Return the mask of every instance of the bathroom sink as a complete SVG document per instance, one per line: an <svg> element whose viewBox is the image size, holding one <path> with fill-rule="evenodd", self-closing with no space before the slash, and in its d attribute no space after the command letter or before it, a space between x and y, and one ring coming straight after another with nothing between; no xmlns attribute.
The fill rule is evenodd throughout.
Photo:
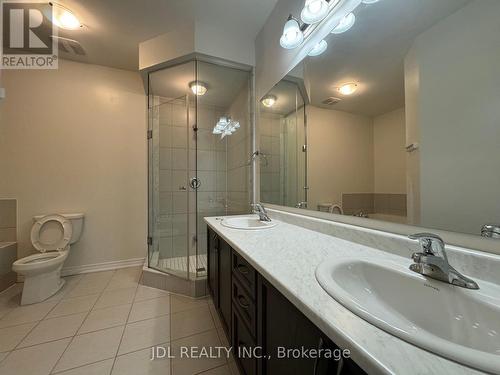
<svg viewBox="0 0 500 375"><path fill-rule="evenodd" d="M319 283L328 294L355 314L379 328L412 344L457 362L483 371L498 373L500 367L500 286L487 282L480 282L480 290L469 290L427 278L408 269L412 261L403 259L399 261L389 259L344 257L326 261L317 268L316 277Z"/></svg>
<svg viewBox="0 0 500 375"><path fill-rule="evenodd" d="M246 230L259 230L272 228L276 226L278 222L274 221L268 222L264 222L259 220L258 216L251 215L253 216L244 216L224 218L222 219L221 224L226 227L235 229Z"/></svg>

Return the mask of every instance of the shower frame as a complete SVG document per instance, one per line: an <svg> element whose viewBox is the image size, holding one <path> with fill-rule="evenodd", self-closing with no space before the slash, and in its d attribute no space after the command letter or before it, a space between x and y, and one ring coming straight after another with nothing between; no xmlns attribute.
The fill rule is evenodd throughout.
<svg viewBox="0 0 500 375"><path fill-rule="evenodd" d="M156 215L155 217L154 180L154 155L155 143L153 120L155 113L154 96L151 90L150 80L150 76L155 73L191 62L195 64L194 75L194 80L198 80L199 71L198 67L199 63L206 63L214 65L238 70L248 73L249 77L248 104L249 117L251 133L251 148L255 149L255 109L254 68L248 65L237 63L227 60L196 53L193 53L180 58L156 65L153 67L142 70L141 73L147 97L148 113L147 143L148 145L148 235L147 239L148 251L147 261L148 267L170 276L175 276L188 281L193 280L205 279L207 274L199 276L198 270L194 275L190 272L190 266L191 256L195 255L197 262L198 260L200 242L196 240L196 253L192 254L188 243L186 256L187 260L187 270L186 275L172 274L171 270L154 267L150 264L151 258L151 254L155 251L154 246L158 246L158 240L155 235ZM195 232L198 237L199 232L198 223L199 212L198 207L198 193L195 189ZM254 201L255 197L255 167L252 165L251 182L251 200ZM189 135L190 129L190 100L185 100L187 121L186 128ZM199 171L198 164L198 141L196 141L194 160L196 174L197 176ZM194 105L195 117L198 117L198 99L195 95ZM186 237L186 241L190 242L190 234L188 229ZM197 131L197 118L194 124L194 131ZM189 145L188 147L188 159L189 157ZM188 194L188 206L189 204L189 192ZM188 212L188 223L190 220Z"/></svg>

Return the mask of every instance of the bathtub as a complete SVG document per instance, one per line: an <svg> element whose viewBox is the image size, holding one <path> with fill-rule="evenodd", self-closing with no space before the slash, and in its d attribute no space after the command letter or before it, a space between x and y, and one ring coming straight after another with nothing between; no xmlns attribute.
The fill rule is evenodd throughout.
<svg viewBox="0 0 500 375"><path fill-rule="evenodd" d="M15 283L17 277L16 273L12 271L12 265L17 259L17 242L0 242L0 292L6 289Z"/></svg>

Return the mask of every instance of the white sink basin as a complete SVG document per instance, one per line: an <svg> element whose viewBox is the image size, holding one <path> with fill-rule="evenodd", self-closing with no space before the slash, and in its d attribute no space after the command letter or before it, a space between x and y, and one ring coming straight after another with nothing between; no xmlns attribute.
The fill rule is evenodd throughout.
<svg viewBox="0 0 500 375"><path fill-rule="evenodd" d="M484 371L496 373L500 370L500 287L491 283L477 281L481 290L469 290L427 278L409 270L411 260L405 261L403 257L401 262L388 259L350 257L333 259L322 264L316 269L316 277L321 286L336 300L354 313L372 324L397 337L434 353L468 366Z"/></svg>
<svg viewBox="0 0 500 375"><path fill-rule="evenodd" d="M272 228L276 226L278 222L274 221L268 222L263 222L259 220L258 216L253 215L251 216L244 216L223 218L221 222L222 225L229 228L244 230L259 230Z"/></svg>

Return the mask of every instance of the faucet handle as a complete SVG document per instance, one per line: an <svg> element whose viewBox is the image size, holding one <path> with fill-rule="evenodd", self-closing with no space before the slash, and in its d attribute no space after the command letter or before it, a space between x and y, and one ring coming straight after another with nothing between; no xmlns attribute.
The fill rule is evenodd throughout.
<svg viewBox="0 0 500 375"><path fill-rule="evenodd" d="M435 253L437 252L444 257L447 257L444 250L445 244L441 237L437 235L429 233L419 233L417 234L409 235L408 238L414 240L418 240L421 245L423 249L425 254L430 255L439 255Z"/></svg>

